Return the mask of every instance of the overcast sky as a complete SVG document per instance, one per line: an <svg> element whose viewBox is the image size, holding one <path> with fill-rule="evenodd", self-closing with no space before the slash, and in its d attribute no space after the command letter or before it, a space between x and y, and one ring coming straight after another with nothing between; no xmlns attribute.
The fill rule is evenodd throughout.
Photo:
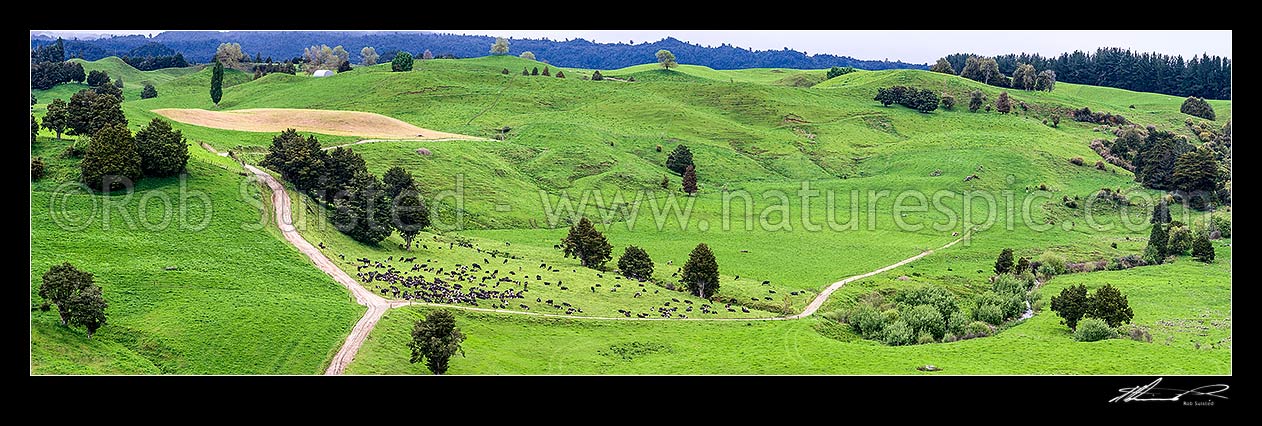
<svg viewBox="0 0 1262 426"><path fill-rule="evenodd" d="M760 50L778 50L786 47L811 54L827 53L865 59L901 60L913 63L930 63L947 54L958 52L969 52L985 55L1026 52L1052 55L1075 50L1093 50L1098 47L1121 47L1146 52L1153 51L1187 57L1204 53L1231 58L1232 36L1231 30L1212 31L950 31L798 30L558 30L428 30L436 32L477 35L507 36L514 38L549 38L555 40L582 38L597 42L652 42L669 36L702 45L715 46L726 43L739 47ZM161 30L139 30L135 31L84 31L76 33L106 34L158 34Z"/></svg>

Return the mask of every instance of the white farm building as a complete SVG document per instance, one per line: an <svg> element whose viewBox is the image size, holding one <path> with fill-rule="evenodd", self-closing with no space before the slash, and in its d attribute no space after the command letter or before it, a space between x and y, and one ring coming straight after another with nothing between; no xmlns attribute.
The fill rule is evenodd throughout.
<svg viewBox="0 0 1262 426"><path fill-rule="evenodd" d="M330 70L317 70L311 75L314 77L326 77L331 76L335 73L334 72Z"/></svg>

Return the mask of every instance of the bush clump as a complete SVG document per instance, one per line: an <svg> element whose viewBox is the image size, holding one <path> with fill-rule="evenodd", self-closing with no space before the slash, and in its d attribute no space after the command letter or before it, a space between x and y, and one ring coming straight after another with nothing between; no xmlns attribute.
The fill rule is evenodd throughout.
<svg viewBox="0 0 1262 426"><path fill-rule="evenodd" d="M1182 104L1180 110L1183 113L1211 120L1215 120L1215 112L1208 102L1201 98L1193 96L1189 96Z"/></svg>
<svg viewBox="0 0 1262 426"><path fill-rule="evenodd" d="M1079 322L1078 326L1073 335L1075 340L1081 342L1093 342L1097 341L1117 338L1118 334L1116 330L1108 325L1105 321L1095 318L1088 317Z"/></svg>

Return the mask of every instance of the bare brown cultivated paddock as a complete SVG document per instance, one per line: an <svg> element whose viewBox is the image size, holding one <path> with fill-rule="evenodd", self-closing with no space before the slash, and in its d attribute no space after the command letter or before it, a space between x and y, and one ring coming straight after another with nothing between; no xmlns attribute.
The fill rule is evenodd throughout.
<svg viewBox="0 0 1262 426"><path fill-rule="evenodd" d="M421 128L394 118L374 113L334 110L261 108L224 111L211 111L200 109L154 109L155 113L179 122L213 128L257 132L280 132L290 128L300 131L342 136L356 136L373 138L426 140L431 139L480 139L471 136L442 132Z"/></svg>

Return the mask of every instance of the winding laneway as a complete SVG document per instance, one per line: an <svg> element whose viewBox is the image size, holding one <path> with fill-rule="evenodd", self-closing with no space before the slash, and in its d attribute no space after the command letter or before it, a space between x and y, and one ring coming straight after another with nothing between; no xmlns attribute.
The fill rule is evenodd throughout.
<svg viewBox="0 0 1262 426"><path fill-rule="evenodd" d="M355 325L326 370L325 375L337 375L342 374L380 318L391 308L414 305L444 307L472 311L585 320L642 321L767 321L800 319L812 315L824 304L831 294L846 284L882 273L932 254L936 250L928 250L893 264L860 275L852 276L831 284L817 295L801 313L784 317L737 318L657 318L576 316L473 307L469 306L422 303L385 299L362 286L298 233L292 222L290 199L282 184L271 175L251 165L243 166L265 183L273 193L271 198L276 218L276 223L286 240L306 256L320 269L350 291L358 303L368 308L364 315ZM938 250L949 248L963 239L959 238L939 248Z"/></svg>

